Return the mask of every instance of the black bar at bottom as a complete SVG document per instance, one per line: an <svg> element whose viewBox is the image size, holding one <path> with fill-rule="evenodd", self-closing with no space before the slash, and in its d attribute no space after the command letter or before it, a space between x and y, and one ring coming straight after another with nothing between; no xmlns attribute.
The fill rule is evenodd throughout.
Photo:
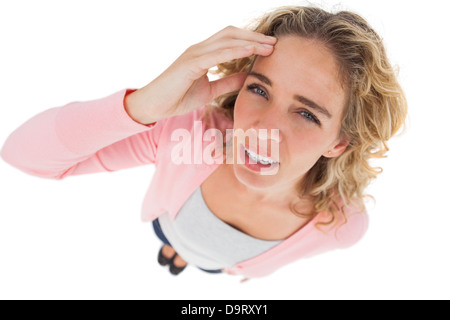
<svg viewBox="0 0 450 320"><path fill-rule="evenodd" d="M299 307L301 302L292 300L288 301L281 300L277 301L271 300L209 300L176 300L172 301L162 300L157 301L152 301L165 317L179 319L239 319L248 317L266 319L284 319L293 314L298 313L300 309Z"/></svg>

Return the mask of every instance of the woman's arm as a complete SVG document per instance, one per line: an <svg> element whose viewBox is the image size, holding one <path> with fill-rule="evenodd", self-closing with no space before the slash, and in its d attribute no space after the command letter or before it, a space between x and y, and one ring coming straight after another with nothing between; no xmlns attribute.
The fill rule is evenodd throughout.
<svg viewBox="0 0 450 320"><path fill-rule="evenodd" d="M64 106L47 110L33 117L13 132L7 140L1 151L2 159L24 172L44 178L61 179L69 175L102 171L111 171L154 162L160 124L166 119L173 116L188 114L200 108L222 94L242 88L246 73L239 73L211 82L206 75L209 69L221 63L235 59L255 55L270 56L277 39L258 33L233 27L227 27L204 41L190 47L166 70L159 76L141 89L130 92L123 90L105 98L86 102L74 102Z"/></svg>
<svg viewBox="0 0 450 320"><path fill-rule="evenodd" d="M147 164L154 163L158 141L164 119L155 123L146 125L136 122L125 110L124 101L125 97L136 89L124 89L107 97L95 100L82 102L73 102L63 106L49 109L31 118L10 134L3 146L0 155L6 162L24 172L39 177L53 179L61 179L67 176L106 171L113 171Z"/></svg>

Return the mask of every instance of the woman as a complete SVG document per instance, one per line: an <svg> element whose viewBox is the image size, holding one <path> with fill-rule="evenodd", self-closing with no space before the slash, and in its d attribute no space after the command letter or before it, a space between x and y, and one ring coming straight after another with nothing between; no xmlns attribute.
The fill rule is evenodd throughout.
<svg viewBox="0 0 450 320"><path fill-rule="evenodd" d="M202 42L188 48L165 72L141 89L125 89L103 99L73 103L44 111L25 123L11 134L1 152L3 159L23 171L43 178L62 179L69 176L104 171L113 171L154 162L156 169L142 207L142 220L153 222L154 230L163 243L157 259L161 265L167 265L174 276L183 271L188 263L208 272L241 274L248 278L265 276L291 262L337 248L346 248L358 242L368 229L368 217L364 205L364 190L381 170L370 166L369 159L384 157L388 148L386 143L403 125L407 110L405 97L388 60L381 40L363 18L351 12L329 13L313 7L281 7L265 15L247 30L228 27ZM211 82L207 76L208 70L216 66L221 79ZM237 130L250 132L249 139L238 139ZM214 151L207 142L211 132L215 134ZM209 155L221 161L204 161ZM191 161L179 161L180 150L184 157ZM222 155L217 147L224 146ZM181 144L177 137L186 138Z"/></svg>

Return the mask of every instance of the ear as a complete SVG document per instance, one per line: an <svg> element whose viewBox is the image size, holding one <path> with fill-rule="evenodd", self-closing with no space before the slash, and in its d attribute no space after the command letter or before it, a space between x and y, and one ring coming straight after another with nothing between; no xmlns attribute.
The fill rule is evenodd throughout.
<svg viewBox="0 0 450 320"><path fill-rule="evenodd" d="M337 141L337 143L326 151L323 155L324 157L331 158L337 157L341 155L346 149L349 144L349 141L345 139L340 139L342 140Z"/></svg>

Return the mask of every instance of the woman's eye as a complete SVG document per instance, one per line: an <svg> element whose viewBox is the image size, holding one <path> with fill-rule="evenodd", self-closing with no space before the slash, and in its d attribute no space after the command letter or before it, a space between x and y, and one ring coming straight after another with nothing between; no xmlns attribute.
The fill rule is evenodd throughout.
<svg viewBox="0 0 450 320"><path fill-rule="evenodd" d="M254 84L250 85L248 85L247 88L249 91L261 96L262 96L267 99L268 97L265 91L263 90L258 86Z"/></svg>
<svg viewBox="0 0 450 320"><path fill-rule="evenodd" d="M268 97L265 91L259 86L255 84L252 84L247 86L247 90L253 93L261 96L267 99L268 99ZM297 113L299 114L308 121L316 124L320 126L321 124L317 117L311 113L307 111L301 111Z"/></svg>
<svg viewBox="0 0 450 320"><path fill-rule="evenodd" d="M310 121L315 123L319 125L320 125L320 121L311 113L306 111L300 111L299 114L303 116L307 121Z"/></svg>

